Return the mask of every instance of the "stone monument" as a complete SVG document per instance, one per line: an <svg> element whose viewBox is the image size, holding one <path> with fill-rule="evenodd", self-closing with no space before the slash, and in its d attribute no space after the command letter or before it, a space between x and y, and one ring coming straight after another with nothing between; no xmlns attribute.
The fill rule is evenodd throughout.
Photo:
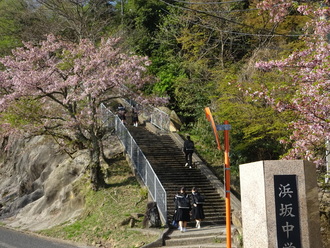
<svg viewBox="0 0 330 248"><path fill-rule="evenodd" d="M316 168L313 163L301 160L271 160L267 161L261 161L240 165L240 179L243 234L243 242L244 248L322 248L322 243L320 231L320 224L317 180L316 173Z"/></svg>

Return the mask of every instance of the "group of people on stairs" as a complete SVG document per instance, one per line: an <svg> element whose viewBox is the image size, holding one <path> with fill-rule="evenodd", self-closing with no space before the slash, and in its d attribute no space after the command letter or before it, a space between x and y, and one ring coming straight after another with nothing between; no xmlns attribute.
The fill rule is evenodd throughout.
<svg viewBox="0 0 330 248"><path fill-rule="evenodd" d="M120 104L117 109L117 114L120 119L124 125L127 125L126 117L127 111L126 113L126 108L122 105ZM136 106L134 105L133 104L131 116L132 118L132 124L134 127L138 127L139 122L138 115L138 111Z"/></svg>
<svg viewBox="0 0 330 248"><path fill-rule="evenodd" d="M186 232L187 228L187 223L192 219L196 221L196 228L201 228L201 222L205 217L204 212L203 205L205 201L204 197L198 191L196 187L192 187L191 194L187 194L185 187L181 187L179 193L175 195L174 200L175 208L175 212L173 218L173 223L175 227L177 222L178 228L181 232Z"/></svg>

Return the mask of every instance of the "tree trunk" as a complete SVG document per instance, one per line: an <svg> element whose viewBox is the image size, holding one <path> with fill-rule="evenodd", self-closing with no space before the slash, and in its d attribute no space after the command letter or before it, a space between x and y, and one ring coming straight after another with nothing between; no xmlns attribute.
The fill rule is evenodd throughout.
<svg viewBox="0 0 330 248"><path fill-rule="evenodd" d="M92 188L95 192L96 191L100 188L105 187L106 184L104 178L104 174L101 169L100 156L101 152L101 148L98 141L93 141L92 149L90 151L90 166L89 164L90 172L90 177Z"/></svg>

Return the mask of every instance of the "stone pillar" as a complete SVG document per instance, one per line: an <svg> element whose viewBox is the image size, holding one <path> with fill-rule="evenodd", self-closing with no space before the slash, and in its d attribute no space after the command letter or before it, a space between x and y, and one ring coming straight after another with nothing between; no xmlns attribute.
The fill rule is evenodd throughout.
<svg viewBox="0 0 330 248"><path fill-rule="evenodd" d="M242 217L243 231L243 242L244 248L322 248L322 243L320 231L320 224L317 180L316 173L316 168L314 164L306 161L298 160L272 160L268 161L262 161L240 165L240 178Z"/></svg>

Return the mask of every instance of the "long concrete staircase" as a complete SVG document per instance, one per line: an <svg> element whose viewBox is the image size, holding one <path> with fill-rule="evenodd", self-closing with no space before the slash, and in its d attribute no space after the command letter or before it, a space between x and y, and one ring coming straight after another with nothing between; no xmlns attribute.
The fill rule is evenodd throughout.
<svg viewBox="0 0 330 248"><path fill-rule="evenodd" d="M195 228L195 224L192 220L188 225L188 232L182 233L175 229L171 229L164 240L163 246L170 247L188 247L192 248L197 247L201 248L206 247L226 247L225 222L225 201L220 195L218 190L212 185L207 177L203 174L201 170L195 167L191 168L185 167L184 155L181 149L169 133L156 133L149 130L144 126L135 127L127 126L134 139L149 161L167 193L168 217L168 223L171 223L174 210L174 196L182 186L187 188L188 194L193 186L199 188L201 193L205 196L206 201L204 206L204 210L206 217L202 224L202 229ZM158 246L148 246L151 247L160 247Z"/></svg>

